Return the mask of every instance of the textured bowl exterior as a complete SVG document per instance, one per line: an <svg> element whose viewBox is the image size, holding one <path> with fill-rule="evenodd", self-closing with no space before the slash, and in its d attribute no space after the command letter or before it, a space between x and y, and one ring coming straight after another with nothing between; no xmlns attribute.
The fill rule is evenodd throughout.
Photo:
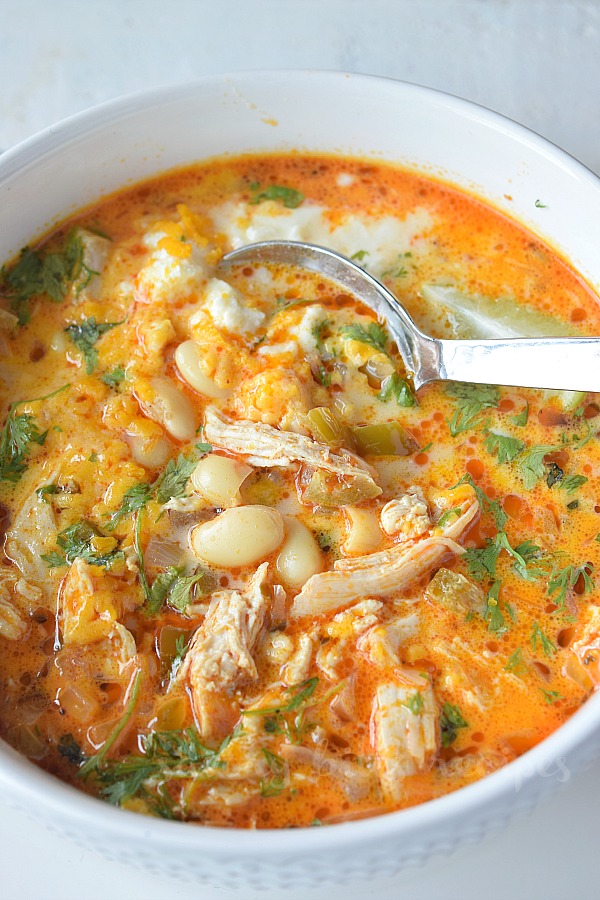
<svg viewBox="0 0 600 900"><path fill-rule="evenodd" d="M214 77L191 84L128 97L77 115L0 156L0 262L7 259L65 216L117 189L170 168L225 154L298 150L359 156L403 165L474 192L555 246L596 290L600 282L600 181L576 161L526 129L479 107L438 92L391 80L336 72L271 71ZM150 819L111 807L56 780L0 742L0 784L8 800L78 844L150 871L233 889L276 889L310 887L391 876L473 843L530 809L600 755L600 694L594 696L564 726L527 754L480 782L419 807L366 820L326 827L275 831L235 831Z"/></svg>

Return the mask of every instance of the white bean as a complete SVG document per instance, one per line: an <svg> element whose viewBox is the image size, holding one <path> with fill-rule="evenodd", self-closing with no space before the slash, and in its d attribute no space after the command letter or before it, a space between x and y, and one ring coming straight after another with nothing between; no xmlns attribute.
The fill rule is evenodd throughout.
<svg viewBox="0 0 600 900"><path fill-rule="evenodd" d="M197 341L187 340L178 346L174 356L177 367L184 381L195 391L213 399L225 399L230 393L230 389L218 387L214 380L205 373L202 366L202 347Z"/></svg>
<svg viewBox="0 0 600 900"><path fill-rule="evenodd" d="M312 533L304 524L294 517L284 517L286 538L275 564L276 569L285 584L294 589L300 589L311 576L322 571L323 563L321 551Z"/></svg>
<svg viewBox="0 0 600 900"><path fill-rule="evenodd" d="M349 506L344 509L347 525L347 537L341 548L345 555L360 555L372 552L379 546L383 537L377 515L373 510Z"/></svg>
<svg viewBox="0 0 600 900"><path fill-rule="evenodd" d="M132 455L136 462L148 468L160 468L166 463L171 453L172 446L165 437L161 437L148 439L136 434L126 434L125 438L130 447Z"/></svg>
<svg viewBox="0 0 600 900"><path fill-rule="evenodd" d="M215 506L223 508L239 506L241 502L240 487L245 480L253 471L252 467L231 458L214 454L209 454L200 461L192 473L191 482L195 490Z"/></svg>
<svg viewBox="0 0 600 900"><path fill-rule="evenodd" d="M277 510L267 507L255 505L249 505L227 509L213 520L197 525L190 534L191 549L197 557L209 564L227 568L250 565L263 560L277 549L283 541L284 535L283 519Z"/></svg>
<svg viewBox="0 0 600 900"><path fill-rule="evenodd" d="M149 401L139 401L143 411L152 419L160 423L176 440L183 441L191 440L195 436L196 427L194 410L190 401L169 379L161 377L151 379L151 385L154 391L154 398Z"/></svg>

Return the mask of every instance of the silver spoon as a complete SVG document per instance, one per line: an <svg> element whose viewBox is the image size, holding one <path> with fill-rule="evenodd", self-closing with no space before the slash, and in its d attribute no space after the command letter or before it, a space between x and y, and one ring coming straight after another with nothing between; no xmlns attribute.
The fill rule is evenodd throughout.
<svg viewBox="0 0 600 900"><path fill-rule="evenodd" d="M457 340L435 339L421 332L400 302L384 285L350 259L332 250L308 243L283 240L273 240L243 246L224 255L219 266L249 263L281 263L298 267L320 274L347 289L385 321L407 368L413 375L415 389L437 380L552 389L600 392L600 337L560 337L518 338L487 340Z"/></svg>

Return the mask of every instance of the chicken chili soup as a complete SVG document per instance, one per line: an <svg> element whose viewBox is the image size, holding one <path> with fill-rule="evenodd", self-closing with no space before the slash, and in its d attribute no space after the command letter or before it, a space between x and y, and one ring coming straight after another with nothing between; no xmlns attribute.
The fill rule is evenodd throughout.
<svg viewBox="0 0 600 900"><path fill-rule="evenodd" d="M137 812L209 824L259 828L327 824L407 807L455 790L496 770L538 743L575 712L600 679L600 613L594 584L600 551L598 404L592 395L457 384L427 386L417 395L383 323L353 297L314 275L270 265L216 270L224 251L259 239L297 238L331 247L351 257L395 291L422 328L439 337L600 333L600 312L592 292L554 252L517 225L471 196L404 170L358 160L287 155L212 162L158 178L103 200L1 269L2 419L0 462L4 547L0 578L0 731L4 739L45 769L88 793Z"/></svg>

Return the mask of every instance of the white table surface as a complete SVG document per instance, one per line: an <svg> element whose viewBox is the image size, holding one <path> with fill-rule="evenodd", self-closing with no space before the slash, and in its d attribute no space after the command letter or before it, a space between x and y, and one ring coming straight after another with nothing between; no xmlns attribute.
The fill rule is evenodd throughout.
<svg viewBox="0 0 600 900"><path fill-rule="evenodd" d="M80 109L124 93L179 82L207 74L257 68L322 68L386 75L438 88L486 105L540 132L600 173L600 3L593 0L305 0L29 0L0 0L0 151ZM566 900L599 900L600 888L598 873L600 762L586 773L569 780L562 792L525 821L519 822L475 849L405 879L333 890L283 894L290 900L358 900L364 898L419 900L505 900ZM8 808L0 796L0 899L5 900L188 900L223 900L233 892L160 879L105 860L53 835L33 820ZM241 891L237 896L250 900L260 895Z"/></svg>

